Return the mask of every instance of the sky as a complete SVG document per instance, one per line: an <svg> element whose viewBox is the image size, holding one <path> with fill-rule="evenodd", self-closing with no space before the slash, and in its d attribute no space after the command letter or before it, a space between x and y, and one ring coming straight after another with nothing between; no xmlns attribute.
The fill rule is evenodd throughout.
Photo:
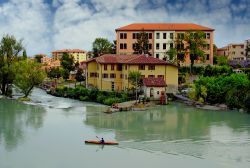
<svg viewBox="0 0 250 168"><path fill-rule="evenodd" d="M26 49L29 56L42 53L51 55L51 51L59 49L76 49L91 50L93 41L98 37L104 37L111 41L115 40L115 29L126 25L132 23L195 23L215 29L215 37L214 42L218 47L222 47L230 43L239 43L250 38L250 0L0 0L0 38L6 34L14 35L18 39L23 39L23 44Z"/></svg>

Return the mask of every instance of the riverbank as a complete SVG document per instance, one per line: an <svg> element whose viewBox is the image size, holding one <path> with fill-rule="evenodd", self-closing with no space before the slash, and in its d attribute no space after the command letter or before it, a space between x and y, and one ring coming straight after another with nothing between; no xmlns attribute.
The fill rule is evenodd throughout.
<svg viewBox="0 0 250 168"><path fill-rule="evenodd" d="M242 109L238 109L234 108L235 109L231 109L225 104L208 104L195 101L188 98L184 96L176 94L175 97L178 99L176 100L189 106L190 106L200 109L208 110L219 111L238 110L236 111L248 113L246 110Z"/></svg>

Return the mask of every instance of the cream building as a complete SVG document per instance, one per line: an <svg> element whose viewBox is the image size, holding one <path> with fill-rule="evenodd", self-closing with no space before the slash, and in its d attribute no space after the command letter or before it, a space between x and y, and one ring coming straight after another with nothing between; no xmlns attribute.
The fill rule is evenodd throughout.
<svg viewBox="0 0 250 168"><path fill-rule="evenodd" d="M166 52L169 51L170 48L174 48L174 31L155 31L154 34L154 49L155 47L154 57L157 58L166 60L166 56L167 56Z"/></svg>
<svg viewBox="0 0 250 168"><path fill-rule="evenodd" d="M87 51L82 50L78 49L65 49L63 50L57 50L52 52L52 57L53 61L58 60L60 60L63 54L66 53L73 57L74 59L75 64L76 62L80 62L88 60L87 59Z"/></svg>

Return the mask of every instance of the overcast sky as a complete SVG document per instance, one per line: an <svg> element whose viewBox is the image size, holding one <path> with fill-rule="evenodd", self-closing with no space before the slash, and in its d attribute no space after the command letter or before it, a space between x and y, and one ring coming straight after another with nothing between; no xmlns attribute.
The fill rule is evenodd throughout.
<svg viewBox="0 0 250 168"><path fill-rule="evenodd" d="M87 50L91 50L92 43L96 37L104 37L114 41L116 28L135 22L153 22L194 23L213 28L215 29L215 43L219 48L229 43L233 43L242 42L247 39L250 39L250 0L0 0L0 38L5 34L10 34L15 35L18 39L23 38L23 43L27 50L27 54L31 56L38 53L50 54L51 50L67 48L77 48Z"/></svg>

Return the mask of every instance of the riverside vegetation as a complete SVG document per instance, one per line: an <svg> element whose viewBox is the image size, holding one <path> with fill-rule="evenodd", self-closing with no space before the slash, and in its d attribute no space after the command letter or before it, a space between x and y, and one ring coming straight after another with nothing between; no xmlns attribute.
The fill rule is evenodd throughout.
<svg viewBox="0 0 250 168"><path fill-rule="evenodd" d="M250 71L246 69L244 73L237 73L239 74L233 73L232 67L226 66L208 66L206 67L199 67L193 68L193 73L199 76L198 80L194 81L192 88L188 95L192 100L198 101L202 103L217 104L225 104L231 109L235 108L239 109L243 109L250 113ZM183 74L188 71L188 67L184 67L179 71Z"/></svg>
<svg viewBox="0 0 250 168"><path fill-rule="evenodd" d="M131 100L131 94L130 94L126 92L113 92L101 91L97 89L93 88L94 89L88 89L83 86L79 85L74 88L72 88L64 86L59 86L53 90L52 88L49 92L49 93L55 96L60 97L64 97L76 99L82 101L89 101L96 102L107 105L112 105L113 103L117 103L124 102L130 100Z"/></svg>
<svg viewBox="0 0 250 168"><path fill-rule="evenodd" d="M41 69L41 65L38 63L27 58L26 50L24 48L22 44L22 40L18 40L13 36L8 35L4 35L1 40L0 43L0 80L1 86L0 84L1 93L2 95L10 97L12 96L12 87L15 86L24 95L22 99L23 100L28 100L27 96L28 97L34 87L35 86L40 84L44 79L46 75L44 71ZM22 54L20 53L23 52Z"/></svg>

